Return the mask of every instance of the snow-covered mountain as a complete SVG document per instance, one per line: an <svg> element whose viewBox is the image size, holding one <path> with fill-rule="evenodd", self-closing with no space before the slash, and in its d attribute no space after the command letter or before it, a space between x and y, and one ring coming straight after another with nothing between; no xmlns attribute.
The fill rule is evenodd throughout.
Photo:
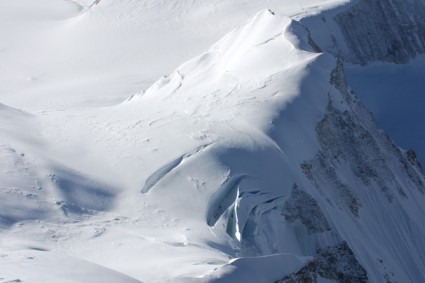
<svg viewBox="0 0 425 283"><path fill-rule="evenodd" d="M425 97L422 91L425 87L422 77L424 71L423 56L425 49L425 5L423 1L395 1L364 0L360 1L351 1L348 5L328 11L317 16L302 19L303 23L309 28L312 38L323 49L344 61L349 85L353 88L362 101L374 114L382 128L401 146L406 149L414 149L419 159L425 164L425 135L423 108L425 104Z"/></svg>
<svg viewBox="0 0 425 283"><path fill-rule="evenodd" d="M370 101L364 91L370 84L366 77L374 70L384 78L389 65L397 73L420 85L412 74L422 67L424 2L315 0L291 1L159 1L17 0L0 2L1 65L0 114L0 282L304 282L309 279L315 282L421 282L425 280L425 181L419 161L424 157L425 148L414 148L419 154L399 148L380 127L389 121L378 112L397 103L382 104L377 111L378 123L362 103ZM408 146L420 143L421 130L417 128L404 139ZM425 119L423 113L414 124L420 127Z"/></svg>

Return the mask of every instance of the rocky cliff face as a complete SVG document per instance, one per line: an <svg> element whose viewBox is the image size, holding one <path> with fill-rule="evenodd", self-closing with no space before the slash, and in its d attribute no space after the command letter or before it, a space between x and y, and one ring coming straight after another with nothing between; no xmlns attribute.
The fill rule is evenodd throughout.
<svg viewBox="0 0 425 283"><path fill-rule="evenodd" d="M340 282L392 282L408 280L420 280L421 274L406 270L420 263L416 257L425 252L425 246L404 232L413 229L415 234L424 228L422 224L416 228L414 223L420 223L421 203L416 203L416 199L422 199L425 192L425 182L418 167L378 127L371 113L365 108L348 87L344 77L343 64L337 61L336 67L329 74L329 82L338 91L328 95L328 104L321 120L316 124L315 133L319 150L311 159L305 160L298 165L303 176L299 176L290 190L282 188L274 198L263 201L259 190L254 196L244 193L247 183L237 183L239 194L230 210L228 223L232 228L227 230L234 239L239 242L240 256L251 256L266 255L289 251L306 256L313 256L313 261L299 271L276 282L320 282L319 277ZM403 258L413 264L406 269L404 274L395 272L401 266L382 259L391 253L404 254ZM416 255L410 254L401 247L401 243L415 246L415 250L422 251ZM233 234L235 230L241 231L239 239ZM277 143L286 148L277 138ZM281 126L276 123L276 131ZM296 241L288 246L289 241Z"/></svg>
<svg viewBox="0 0 425 283"><path fill-rule="evenodd" d="M348 246L346 242L341 242L340 244L318 251L314 259L311 261L304 267L298 271L283 278L274 283L316 283L321 281L320 278L331 280L335 282L350 282L363 283L368 281L366 270L362 267L356 259L352 251Z"/></svg>

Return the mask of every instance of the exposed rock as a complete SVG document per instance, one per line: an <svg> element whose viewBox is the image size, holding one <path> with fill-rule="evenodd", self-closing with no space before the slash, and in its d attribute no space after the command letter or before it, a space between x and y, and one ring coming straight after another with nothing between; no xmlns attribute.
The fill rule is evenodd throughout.
<svg viewBox="0 0 425 283"><path fill-rule="evenodd" d="M307 229L309 234L325 232L326 231L330 231L331 229L323 213L316 200L307 193L300 190L295 184L290 196L283 206L282 210L282 214L288 222L292 223L298 220L302 222Z"/></svg>
<svg viewBox="0 0 425 283"><path fill-rule="evenodd" d="M406 152L406 156L409 162L414 166L421 172L422 172L422 167L418 160L417 161L417 156L415 151L411 149L410 149Z"/></svg>
<svg viewBox="0 0 425 283"><path fill-rule="evenodd" d="M336 66L331 73L330 83L343 94L347 94L348 92L348 88L344 73L344 68L343 64L341 60L337 60L337 62Z"/></svg>
<svg viewBox="0 0 425 283"><path fill-rule="evenodd" d="M324 249L318 251L313 261L294 274L289 275L275 282L278 283L316 283L318 276L338 282L363 283L369 281L365 270L357 260L346 242L343 242L338 245Z"/></svg>
<svg viewBox="0 0 425 283"><path fill-rule="evenodd" d="M357 260L346 242L345 241L338 245L323 250L319 250L317 256L315 260L316 264L317 272L321 277L333 280L340 282L368 282L367 275L365 270Z"/></svg>
<svg viewBox="0 0 425 283"><path fill-rule="evenodd" d="M337 172L343 167L348 168L353 172L354 176L361 180L365 187L370 187L376 185L384 192L388 200L391 202L394 196L389 188L395 188L404 195L402 187L397 181L392 170L388 167L384 154L376 140L368 130L362 126L350 112L346 111L343 112L330 106L330 110L316 128L318 139L322 148L321 153L317 157L316 166L323 166L316 171L323 171L329 180L338 187L349 187L339 180ZM354 194L354 190L350 189L351 194ZM332 157L332 159L326 158L327 157Z"/></svg>
<svg viewBox="0 0 425 283"><path fill-rule="evenodd" d="M275 282L276 283L316 283L317 281L317 265L315 260L314 260L297 272L288 276L286 276L283 278Z"/></svg>

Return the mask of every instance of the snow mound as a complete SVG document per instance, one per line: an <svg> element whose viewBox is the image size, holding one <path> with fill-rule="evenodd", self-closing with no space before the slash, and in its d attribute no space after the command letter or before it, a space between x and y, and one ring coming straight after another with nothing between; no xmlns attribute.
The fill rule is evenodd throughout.
<svg viewBox="0 0 425 283"><path fill-rule="evenodd" d="M337 250L346 241L346 254L354 255L348 262L356 262L355 266L341 275L345 278L366 277L372 281L379 281L391 275L382 271L382 260L389 257L387 253L392 249L413 264L408 267L391 260L383 264L400 280L419 280L421 264L418 260L425 249L421 242L424 237L425 226L418 223L424 212L417 200L424 198L425 184L423 177L402 152L377 127L372 116L362 105L347 86L342 63L327 54L316 53L318 46L308 31L300 24L266 10L259 13L242 27L227 35L204 54L181 65L173 74L158 81L150 88L132 98L120 107L144 109L154 99L161 102L161 107L174 109L169 115L178 115L183 121L191 119L193 126L202 125L205 132L214 137L212 146L188 159L182 155L158 167L146 182L151 198L161 202L165 210L173 212L176 217L210 226L219 234L225 233L232 238L237 256L262 256L289 252L296 255L318 257L321 249ZM405 225L406 230L414 230L418 238L406 238L403 233L393 233L389 239L386 234L397 229L397 225ZM333 280L336 272L328 262L322 263L326 270L318 271L320 276ZM418 252L410 255L408 249L398 246L396 242L407 242ZM195 175L202 185L194 189L190 181ZM399 222L380 221L388 213ZM211 164L215 165L216 179L211 176ZM186 200L195 197L197 201L187 205ZM387 206L396 206L397 210L386 211ZM225 281L230 275L225 272L221 275ZM169 104L180 104L184 107L173 107Z"/></svg>
<svg viewBox="0 0 425 283"><path fill-rule="evenodd" d="M372 116L357 99L346 82L343 63L328 53L304 22L298 22L269 10L263 10L212 46L209 50L179 66L175 71L119 105L111 107L75 109L62 111L44 111L29 119L12 109L1 107L0 112L22 118L18 128L10 125L1 130L0 162L2 167L11 170L0 172L2 183L0 205L7 207L7 213L1 212L2 253L1 261L8 267L7 280L31 280L52 281L51 277L45 278L45 265L65 266L68 276L83 281L91 281L92 273L101 273L113 281L167 282L173 279L196 282L248 280L259 282L285 282L288 278L319 279L323 281L423 282L425 248L424 201L425 181L418 168L377 126ZM102 1L85 14L61 23L55 32L46 27L47 38L67 29L79 37L82 25L86 39L93 35L104 36L92 22L110 27L118 23L133 23L141 10L172 3L164 1L112 1ZM115 59L100 61L109 51L81 45L82 54L97 62L97 68L108 70ZM18 268L27 264L26 252L29 256L41 259L21 278ZM4 248L9 241L14 245L26 239L36 242L17 252ZM66 89L75 81L67 79L67 70L59 75L67 84L47 84L51 88ZM312 0L309 13L324 8ZM84 73L90 82L96 66ZM70 266L81 267L87 276L73 271ZM125 14L120 6L139 8ZM75 260L63 254L71 254L90 262ZM153 55L144 65L157 62ZM173 1L178 6L194 2ZM94 3L81 0L85 8ZM38 84L37 80L30 80L29 85ZM109 78L104 74L98 83ZM167 24L179 22L175 17ZM50 77L39 75L41 81ZM117 271L132 277L122 277ZM52 272L52 277L62 276Z"/></svg>
<svg viewBox="0 0 425 283"><path fill-rule="evenodd" d="M253 85L263 82L286 69L291 69L301 62L311 60L316 56L307 52L303 52L296 48L300 41L288 32L293 22L287 17L276 16L271 10L264 10L256 15L249 21L241 27L230 33L218 42L207 52L181 65L171 75L161 78L145 91L129 100L137 99L142 95L168 95L176 93L180 94L190 87L199 88L205 85L207 81L218 84L217 80L224 80L233 81L237 87L243 83Z"/></svg>

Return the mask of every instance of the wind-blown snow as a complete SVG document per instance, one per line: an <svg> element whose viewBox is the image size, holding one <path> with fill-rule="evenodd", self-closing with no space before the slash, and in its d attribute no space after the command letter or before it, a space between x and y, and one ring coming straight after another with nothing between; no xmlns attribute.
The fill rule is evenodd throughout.
<svg viewBox="0 0 425 283"><path fill-rule="evenodd" d="M417 167L377 126L372 116L361 104L347 85L343 63L328 53L319 53L323 42L315 40L308 23L293 20L317 14L348 1L245 1L204 3L200 1L39 1L38 5L20 1L0 4L0 11L9 11L13 16L1 18L2 23L14 26L17 32L11 32L2 24L0 30L6 37L0 52L0 58L7 64L1 66L0 111L0 152L0 265L8 271L0 275L1 281L62 282L274 282L293 276L316 276L320 282L367 280L374 282L419 282L424 280L425 227L423 223L425 182ZM336 259L339 263L334 269L331 261Z"/></svg>

